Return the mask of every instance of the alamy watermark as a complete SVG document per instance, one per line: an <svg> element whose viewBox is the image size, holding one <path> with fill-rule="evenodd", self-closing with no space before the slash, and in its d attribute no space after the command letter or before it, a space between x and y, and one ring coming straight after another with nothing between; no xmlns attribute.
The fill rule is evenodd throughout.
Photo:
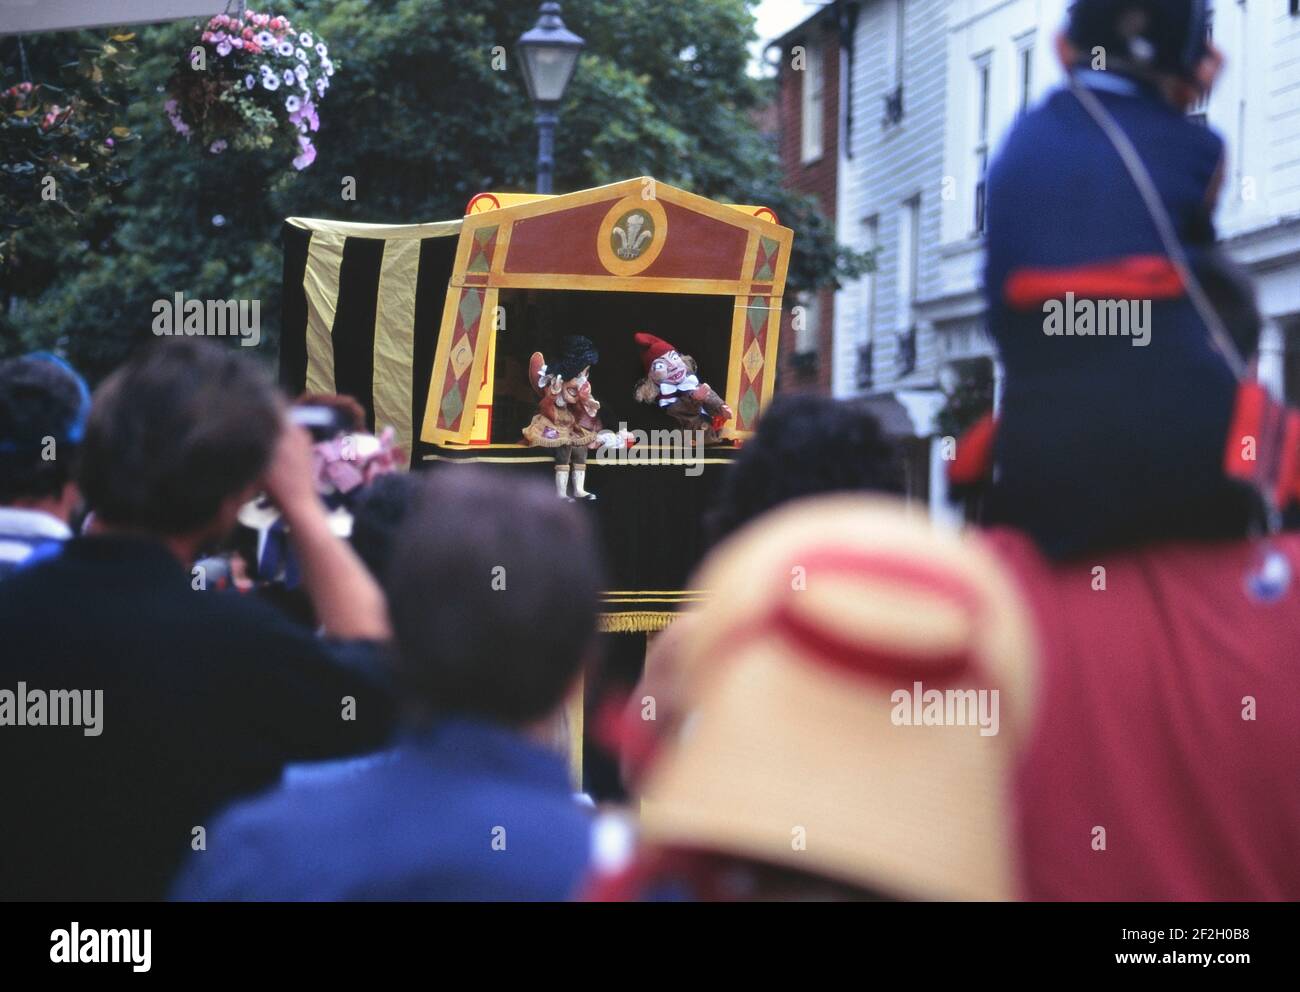
<svg viewBox="0 0 1300 992"><path fill-rule="evenodd" d="M997 736L1000 724L999 689L924 689L922 681L915 681L911 689L894 690L889 699L895 704L891 714L891 722L896 726L979 726L980 736Z"/></svg>
<svg viewBox="0 0 1300 992"><path fill-rule="evenodd" d="M679 459L686 468L685 473L689 478L703 474L706 430L702 429L692 431L679 429L629 430L626 422L620 422L618 432L601 432L613 438L594 451L595 461L606 463L651 463L663 458Z"/></svg>
<svg viewBox="0 0 1300 992"><path fill-rule="evenodd" d="M29 689L26 683L19 681L16 690L0 689L0 727L19 726L82 726L84 736L97 737L103 732L103 690L51 690Z"/></svg>
<svg viewBox="0 0 1300 992"><path fill-rule="evenodd" d="M254 347L260 343L260 300L246 300L186 299L180 291L171 299L157 299L152 305L153 318L152 329L156 336L239 336L241 346Z"/></svg>
<svg viewBox="0 0 1300 992"><path fill-rule="evenodd" d="M1050 299L1043 303L1044 320L1042 329L1047 336L1130 336L1134 347L1145 347L1150 343L1151 329L1151 301L1118 299L1099 300L1087 299L1076 300L1074 293L1066 292L1064 300Z"/></svg>
<svg viewBox="0 0 1300 992"><path fill-rule="evenodd" d="M82 929L77 921L73 921L67 929L59 928L51 932L50 962L55 963L85 964L90 963L115 963L130 964L134 973L148 972L151 967L151 929Z"/></svg>

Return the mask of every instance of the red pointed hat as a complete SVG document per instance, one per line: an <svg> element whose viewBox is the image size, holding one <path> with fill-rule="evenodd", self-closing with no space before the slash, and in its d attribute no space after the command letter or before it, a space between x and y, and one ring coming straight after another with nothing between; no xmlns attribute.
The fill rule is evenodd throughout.
<svg viewBox="0 0 1300 992"><path fill-rule="evenodd" d="M647 332L639 332L634 335L634 340L642 349L642 357L644 366L647 373L654 360L669 352L677 350L673 345Z"/></svg>

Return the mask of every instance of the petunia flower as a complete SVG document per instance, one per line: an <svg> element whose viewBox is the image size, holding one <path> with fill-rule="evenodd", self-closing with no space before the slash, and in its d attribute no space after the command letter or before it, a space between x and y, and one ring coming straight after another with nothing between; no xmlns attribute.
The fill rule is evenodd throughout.
<svg viewBox="0 0 1300 992"><path fill-rule="evenodd" d="M300 171L307 168L314 162L317 152L309 137L299 136L299 142L301 151L299 155L293 159L294 168Z"/></svg>

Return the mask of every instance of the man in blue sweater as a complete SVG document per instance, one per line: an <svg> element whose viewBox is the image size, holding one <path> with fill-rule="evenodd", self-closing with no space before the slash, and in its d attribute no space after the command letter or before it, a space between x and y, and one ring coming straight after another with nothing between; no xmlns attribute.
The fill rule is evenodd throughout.
<svg viewBox="0 0 1300 992"><path fill-rule="evenodd" d="M593 645L600 578L594 534L577 507L556 501L544 484L519 485L484 470L461 467L432 472L402 525L386 583L396 643L395 675L408 709L405 731L394 748L375 757L311 770L271 793L232 808L209 832L206 850L193 855L173 894L180 899L257 900L560 900L575 894L586 873L592 821L571 790L565 758L545 743Z"/></svg>

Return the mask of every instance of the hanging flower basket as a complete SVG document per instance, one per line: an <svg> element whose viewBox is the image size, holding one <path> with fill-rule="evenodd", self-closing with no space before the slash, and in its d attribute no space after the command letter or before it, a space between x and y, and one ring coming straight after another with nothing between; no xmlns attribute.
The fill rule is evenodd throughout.
<svg viewBox="0 0 1300 992"><path fill-rule="evenodd" d="M196 46L184 55L169 82L165 111L176 133L216 156L231 148L242 151L284 148L299 171L311 165L317 155L312 136L319 128L318 105L325 97L336 68L323 41L312 32L293 25L286 17L251 11L217 14L203 28Z"/></svg>

